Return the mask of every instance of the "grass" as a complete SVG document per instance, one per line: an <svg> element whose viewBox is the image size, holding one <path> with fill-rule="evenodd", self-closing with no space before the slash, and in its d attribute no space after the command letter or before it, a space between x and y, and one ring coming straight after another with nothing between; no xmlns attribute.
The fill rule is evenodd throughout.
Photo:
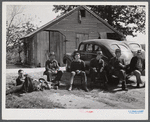
<svg viewBox="0 0 150 122"><path fill-rule="evenodd" d="M52 90L39 91L25 94L24 95L20 95L20 93L16 93L10 94L6 96L6 108L65 108L59 103L55 103L51 101L48 98L47 100L47 96L51 96L49 95L56 92L57 91L52 89ZM15 84L17 76L18 77L17 73L7 73L6 78L6 87L9 88L13 87ZM46 78L47 77L43 76L43 72L39 72L35 73L30 73L29 75L36 79L38 79L42 77Z"/></svg>
<svg viewBox="0 0 150 122"><path fill-rule="evenodd" d="M54 102L47 98L49 97L54 93L59 93L61 95L67 94L69 95L74 94L78 96L82 96L82 97L86 95L87 93L80 89L71 91L72 92L68 92L67 88L68 88L69 81L70 75L69 73L64 73L61 79L62 82L65 83L65 86L62 86L58 89L60 90L53 90L55 89L41 91L37 91L30 93L26 93L28 94L21 95L21 93L16 93L10 94L6 96L6 108L34 108L53 108L51 109L57 108L61 109L60 108L64 109L64 106L63 106L59 103ZM14 86L16 82L16 78L18 77L17 73L7 73L6 76L6 87L9 88L13 87ZM43 76L43 72L39 72L41 71L37 72L28 74L35 79L44 78L46 79L46 76ZM75 86L79 86L81 82L76 80L75 82ZM75 87L74 89L76 89Z"/></svg>
<svg viewBox="0 0 150 122"><path fill-rule="evenodd" d="M42 92L34 92L26 94L23 95L23 96L19 94L18 93L14 94L7 95L6 100L6 108L34 108L32 109L37 108L65 108L59 103L55 103L47 99L46 100L47 93L51 92L49 91L46 91Z"/></svg>
<svg viewBox="0 0 150 122"><path fill-rule="evenodd" d="M29 93L22 95L20 93L16 93L10 94L6 96L6 102L5 104L7 109L12 108L19 108L26 109L24 108L37 109L43 109L41 108L48 109L64 109L66 108L61 101L62 100L58 101L56 99L54 103L53 98L50 97L52 96L56 96L53 94L59 94L57 95L62 96L66 95L66 96L70 95L74 95L81 98L93 99L99 102L106 103L104 104L109 104L109 106L117 108L119 106L115 106L119 103L120 107L125 104L129 105L129 103L134 105L135 107L133 108L143 108L145 103L144 104L145 94L144 89L134 89L133 87L129 88L128 86L129 90L128 92L114 91L114 88L116 88L116 86L109 86L109 91L106 91L100 88L98 84L95 84L94 89L90 89L90 92L85 92L85 91L81 89L81 81L76 79L74 82L73 91L68 92L67 87L69 83L70 75L71 74L65 73L64 73L61 80L62 82L60 83L62 83L58 90L50 89L52 90L37 91L30 93ZM16 81L15 81L17 77L17 73L6 73L6 87L13 87ZM43 76L43 73L44 72L41 71L37 72L33 72L29 73L29 75L36 79L42 78L44 77L46 80L46 76ZM89 108L91 106L86 106L85 109ZM90 88L89 85L88 88ZM110 103L113 102L115 103Z"/></svg>

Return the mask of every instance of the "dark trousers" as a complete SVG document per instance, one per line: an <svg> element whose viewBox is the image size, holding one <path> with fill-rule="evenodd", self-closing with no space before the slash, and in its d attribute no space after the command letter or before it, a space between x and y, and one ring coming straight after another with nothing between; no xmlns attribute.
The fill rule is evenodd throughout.
<svg viewBox="0 0 150 122"><path fill-rule="evenodd" d="M82 71L78 74L75 73L77 72L73 71L71 73L70 85L72 85L74 80L74 76L76 75L81 75L81 76L83 80L84 86L87 86L87 80L86 73L83 71Z"/></svg>
<svg viewBox="0 0 150 122"><path fill-rule="evenodd" d="M125 81L126 75L125 71L123 70L113 70L112 73L112 75L114 75L118 77L119 79L119 81Z"/></svg>
<svg viewBox="0 0 150 122"><path fill-rule="evenodd" d="M90 75L92 83L93 82L95 82L95 77L99 77L97 78L102 79L103 83L107 83L108 81L106 74L106 72L105 71L99 72L97 72L91 68L90 71Z"/></svg>
<svg viewBox="0 0 150 122"><path fill-rule="evenodd" d="M52 81L52 76L56 76L54 80L55 81L60 81L63 73L61 72L63 71L57 71L57 74L52 73L54 72L48 71L46 72L47 76L47 81L51 81L50 82Z"/></svg>
<svg viewBox="0 0 150 122"><path fill-rule="evenodd" d="M6 95L9 94L17 92L26 92L24 93L28 92L32 92L33 90L33 86L32 79L30 77L26 77L25 80L26 81L22 84L17 86L15 86L6 91Z"/></svg>
<svg viewBox="0 0 150 122"><path fill-rule="evenodd" d="M121 69L119 70L112 70L112 75L114 75L118 77L120 82L121 80L122 82L122 88L125 88L126 86L126 74L125 70Z"/></svg>

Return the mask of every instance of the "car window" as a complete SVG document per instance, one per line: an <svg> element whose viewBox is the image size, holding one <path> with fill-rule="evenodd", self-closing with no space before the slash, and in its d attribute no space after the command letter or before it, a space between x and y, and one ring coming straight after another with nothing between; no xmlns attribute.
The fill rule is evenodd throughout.
<svg viewBox="0 0 150 122"><path fill-rule="evenodd" d="M79 48L80 51L84 51L84 46L86 45L82 44L81 44Z"/></svg>
<svg viewBox="0 0 150 122"><path fill-rule="evenodd" d="M123 45L117 45L120 47L121 51L128 51L128 50L127 46Z"/></svg>
<svg viewBox="0 0 150 122"><path fill-rule="evenodd" d="M94 51L100 51L101 50L100 46L96 45L94 45Z"/></svg>
<svg viewBox="0 0 150 122"><path fill-rule="evenodd" d="M92 48L93 45L91 44L87 44L86 47L86 51L93 51L93 46Z"/></svg>
<svg viewBox="0 0 150 122"><path fill-rule="evenodd" d="M112 44L111 47L113 50L119 49L118 45L114 44Z"/></svg>
<svg viewBox="0 0 150 122"><path fill-rule="evenodd" d="M133 49L140 48L140 45L135 43L130 43L129 46L132 50Z"/></svg>

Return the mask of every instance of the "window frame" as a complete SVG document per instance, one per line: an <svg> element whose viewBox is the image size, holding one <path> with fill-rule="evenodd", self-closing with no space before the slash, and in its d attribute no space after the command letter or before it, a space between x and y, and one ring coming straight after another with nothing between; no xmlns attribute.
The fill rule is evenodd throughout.
<svg viewBox="0 0 150 122"><path fill-rule="evenodd" d="M85 51L85 43L84 45L83 43L79 45L78 51ZM80 49L82 45L84 46L83 50L80 50Z"/></svg>
<svg viewBox="0 0 150 122"><path fill-rule="evenodd" d="M82 18L86 17L86 11L84 10L80 10L81 16Z"/></svg>

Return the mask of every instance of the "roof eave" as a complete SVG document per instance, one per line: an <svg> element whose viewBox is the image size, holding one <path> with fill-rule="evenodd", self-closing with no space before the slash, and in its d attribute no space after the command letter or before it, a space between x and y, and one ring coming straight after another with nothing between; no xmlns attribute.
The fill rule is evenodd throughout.
<svg viewBox="0 0 150 122"><path fill-rule="evenodd" d="M45 28L48 28L46 27L51 26L59 21L67 16L71 14L80 7L82 6L79 6L77 7L65 14L58 17L59 18L54 19L51 21L45 24L36 30L29 34L19 39L21 40L25 38L27 38L41 31L45 30Z"/></svg>
<svg viewBox="0 0 150 122"><path fill-rule="evenodd" d="M80 6L76 7L76 8L61 16L45 24L38 29L25 36L21 38L20 39L20 40L30 37L39 32L42 31L49 26L51 26L59 21L67 16L71 14L76 10L81 7L82 7L87 10L87 11L93 15L104 24L109 27L109 28L123 37L126 37L121 33L119 32L110 25L105 21L97 15L92 11L90 10L85 6Z"/></svg>

